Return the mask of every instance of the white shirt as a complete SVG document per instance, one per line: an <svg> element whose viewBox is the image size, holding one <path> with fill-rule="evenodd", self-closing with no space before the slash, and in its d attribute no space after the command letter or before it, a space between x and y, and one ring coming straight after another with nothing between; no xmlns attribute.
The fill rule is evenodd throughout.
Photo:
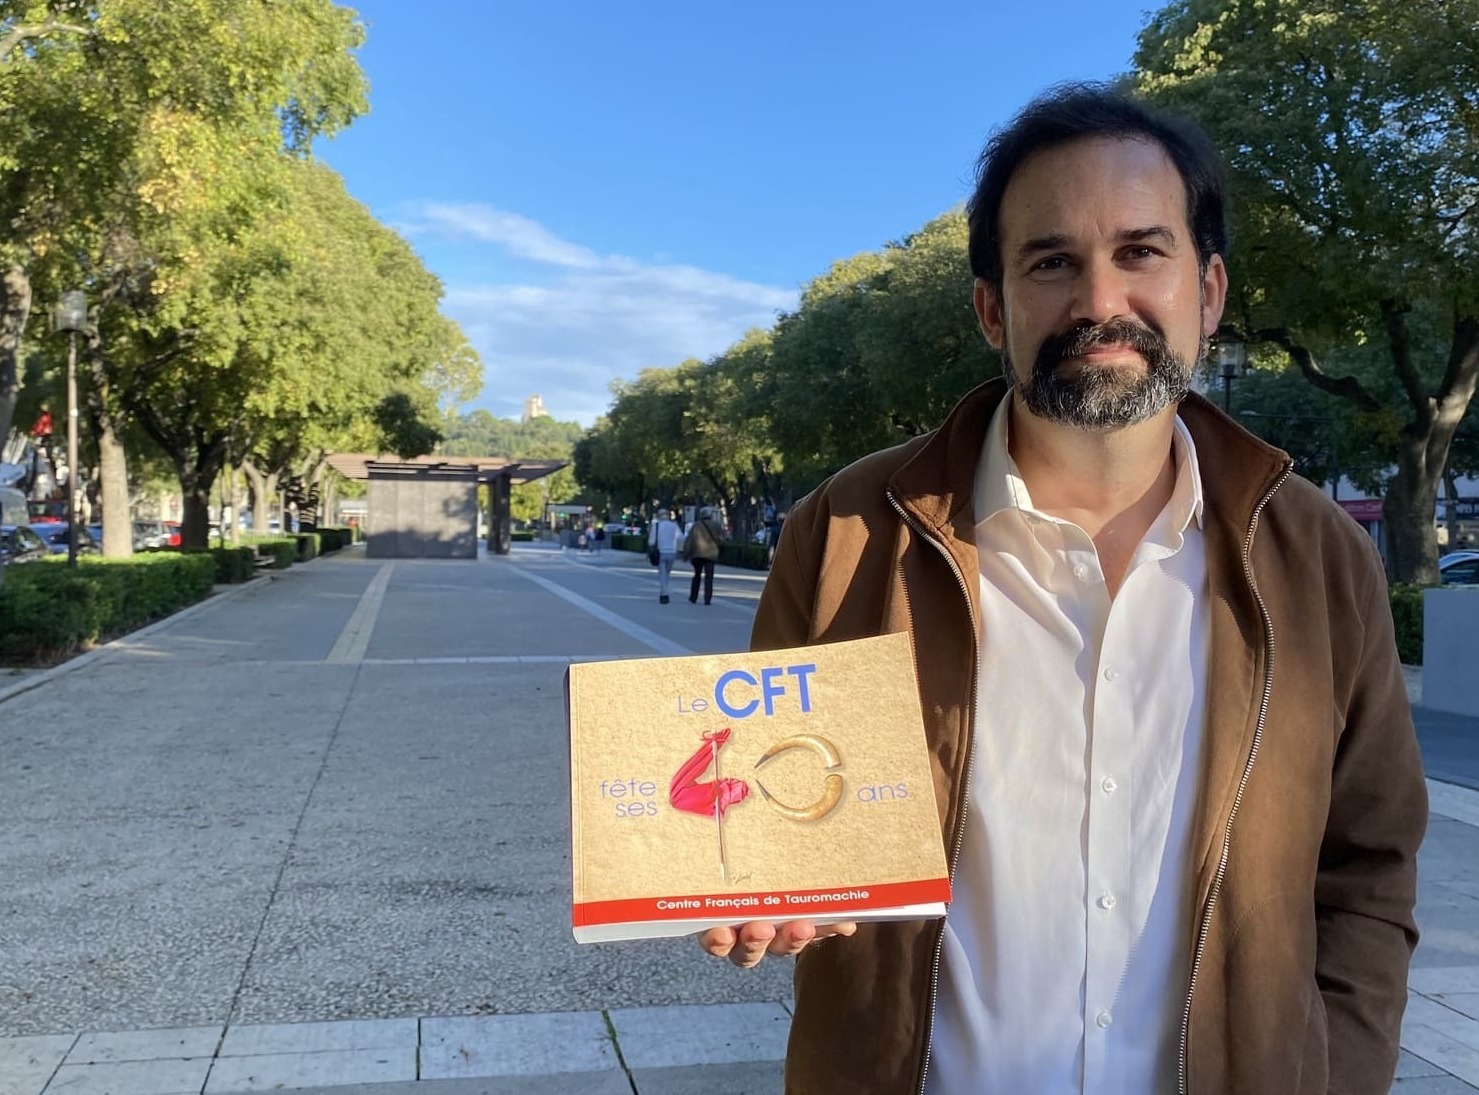
<svg viewBox="0 0 1479 1095"><path fill-rule="evenodd" d="M1177 419L1173 444L1176 472L1174 495L1143 538L1117 595L1110 599L1094 544L1082 528L1036 511L1008 448L1009 398L993 417L978 465L974 492L982 615L974 755L963 839L945 931L927 1085L930 1095L1094 1095L1175 1092L1191 923L1189 851L1204 723L1209 621L1199 472L1192 437Z"/></svg>
<svg viewBox="0 0 1479 1095"><path fill-rule="evenodd" d="M651 527L648 540L649 547L656 546L660 554L669 555L676 553L678 543L682 535L681 531L676 522L668 519L659 519Z"/></svg>

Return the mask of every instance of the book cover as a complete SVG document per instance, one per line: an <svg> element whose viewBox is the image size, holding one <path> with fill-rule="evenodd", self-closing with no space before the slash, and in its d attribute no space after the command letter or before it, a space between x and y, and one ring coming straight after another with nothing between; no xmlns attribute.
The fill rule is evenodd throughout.
<svg viewBox="0 0 1479 1095"><path fill-rule="evenodd" d="M713 926L747 921L909 919L943 915L950 888L908 637L897 635L779 651L573 664L566 681L570 731L574 935L583 942L689 934Z"/></svg>

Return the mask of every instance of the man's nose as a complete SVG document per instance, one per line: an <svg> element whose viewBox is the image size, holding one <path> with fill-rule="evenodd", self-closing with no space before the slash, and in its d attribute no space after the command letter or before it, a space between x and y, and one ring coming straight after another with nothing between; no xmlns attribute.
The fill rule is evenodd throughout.
<svg viewBox="0 0 1479 1095"><path fill-rule="evenodd" d="M1096 258L1082 264L1075 282L1072 319L1076 322L1098 325L1113 319L1127 317L1130 313L1123 273L1109 257Z"/></svg>

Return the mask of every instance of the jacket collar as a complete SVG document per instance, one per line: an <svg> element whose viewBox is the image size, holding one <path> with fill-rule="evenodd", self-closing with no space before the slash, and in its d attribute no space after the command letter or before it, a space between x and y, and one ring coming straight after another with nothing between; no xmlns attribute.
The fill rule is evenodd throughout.
<svg viewBox="0 0 1479 1095"><path fill-rule="evenodd" d="M932 530L974 543L974 474L992 415L1010 390L1004 378L998 377L969 392L955 407L938 430L927 436L912 456L893 473L888 486L903 507ZM1182 402L1177 412L1193 438L1202 479L1206 524L1219 524L1240 550L1260 499L1283 476L1291 460L1286 454L1248 433L1200 395L1191 392Z"/></svg>

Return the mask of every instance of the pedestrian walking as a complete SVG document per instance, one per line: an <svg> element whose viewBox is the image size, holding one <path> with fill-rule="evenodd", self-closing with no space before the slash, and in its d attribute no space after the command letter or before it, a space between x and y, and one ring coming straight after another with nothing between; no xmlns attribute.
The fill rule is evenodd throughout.
<svg viewBox="0 0 1479 1095"><path fill-rule="evenodd" d="M788 1094L1214 1092L1230 1095L1385 1095L1393 1082L1415 930L1416 856L1426 823L1425 789L1380 559L1370 538L1279 452L1245 431L1189 385L1227 298L1225 188L1215 152L1202 130L1104 86L1060 86L1032 103L987 145L967 212L974 309L987 340L1002 353L1006 374L966 395L937 430L843 469L791 511L755 620L751 646L768 649L909 631L954 893L945 919L845 925L756 922L702 933L704 948L747 967L770 955L799 954L785 1085Z"/></svg>
<svg viewBox="0 0 1479 1095"><path fill-rule="evenodd" d="M696 603L702 582L703 602L707 606L712 602L715 565L720 553L721 545L726 538L723 525L712 507L703 507L688 534L685 542L686 554L694 569L689 598L690 603Z"/></svg>
<svg viewBox="0 0 1479 1095"><path fill-rule="evenodd" d="M661 604L669 604L670 577L683 532L667 508L663 508L649 528L648 541L649 552L656 550L659 576L659 600Z"/></svg>

